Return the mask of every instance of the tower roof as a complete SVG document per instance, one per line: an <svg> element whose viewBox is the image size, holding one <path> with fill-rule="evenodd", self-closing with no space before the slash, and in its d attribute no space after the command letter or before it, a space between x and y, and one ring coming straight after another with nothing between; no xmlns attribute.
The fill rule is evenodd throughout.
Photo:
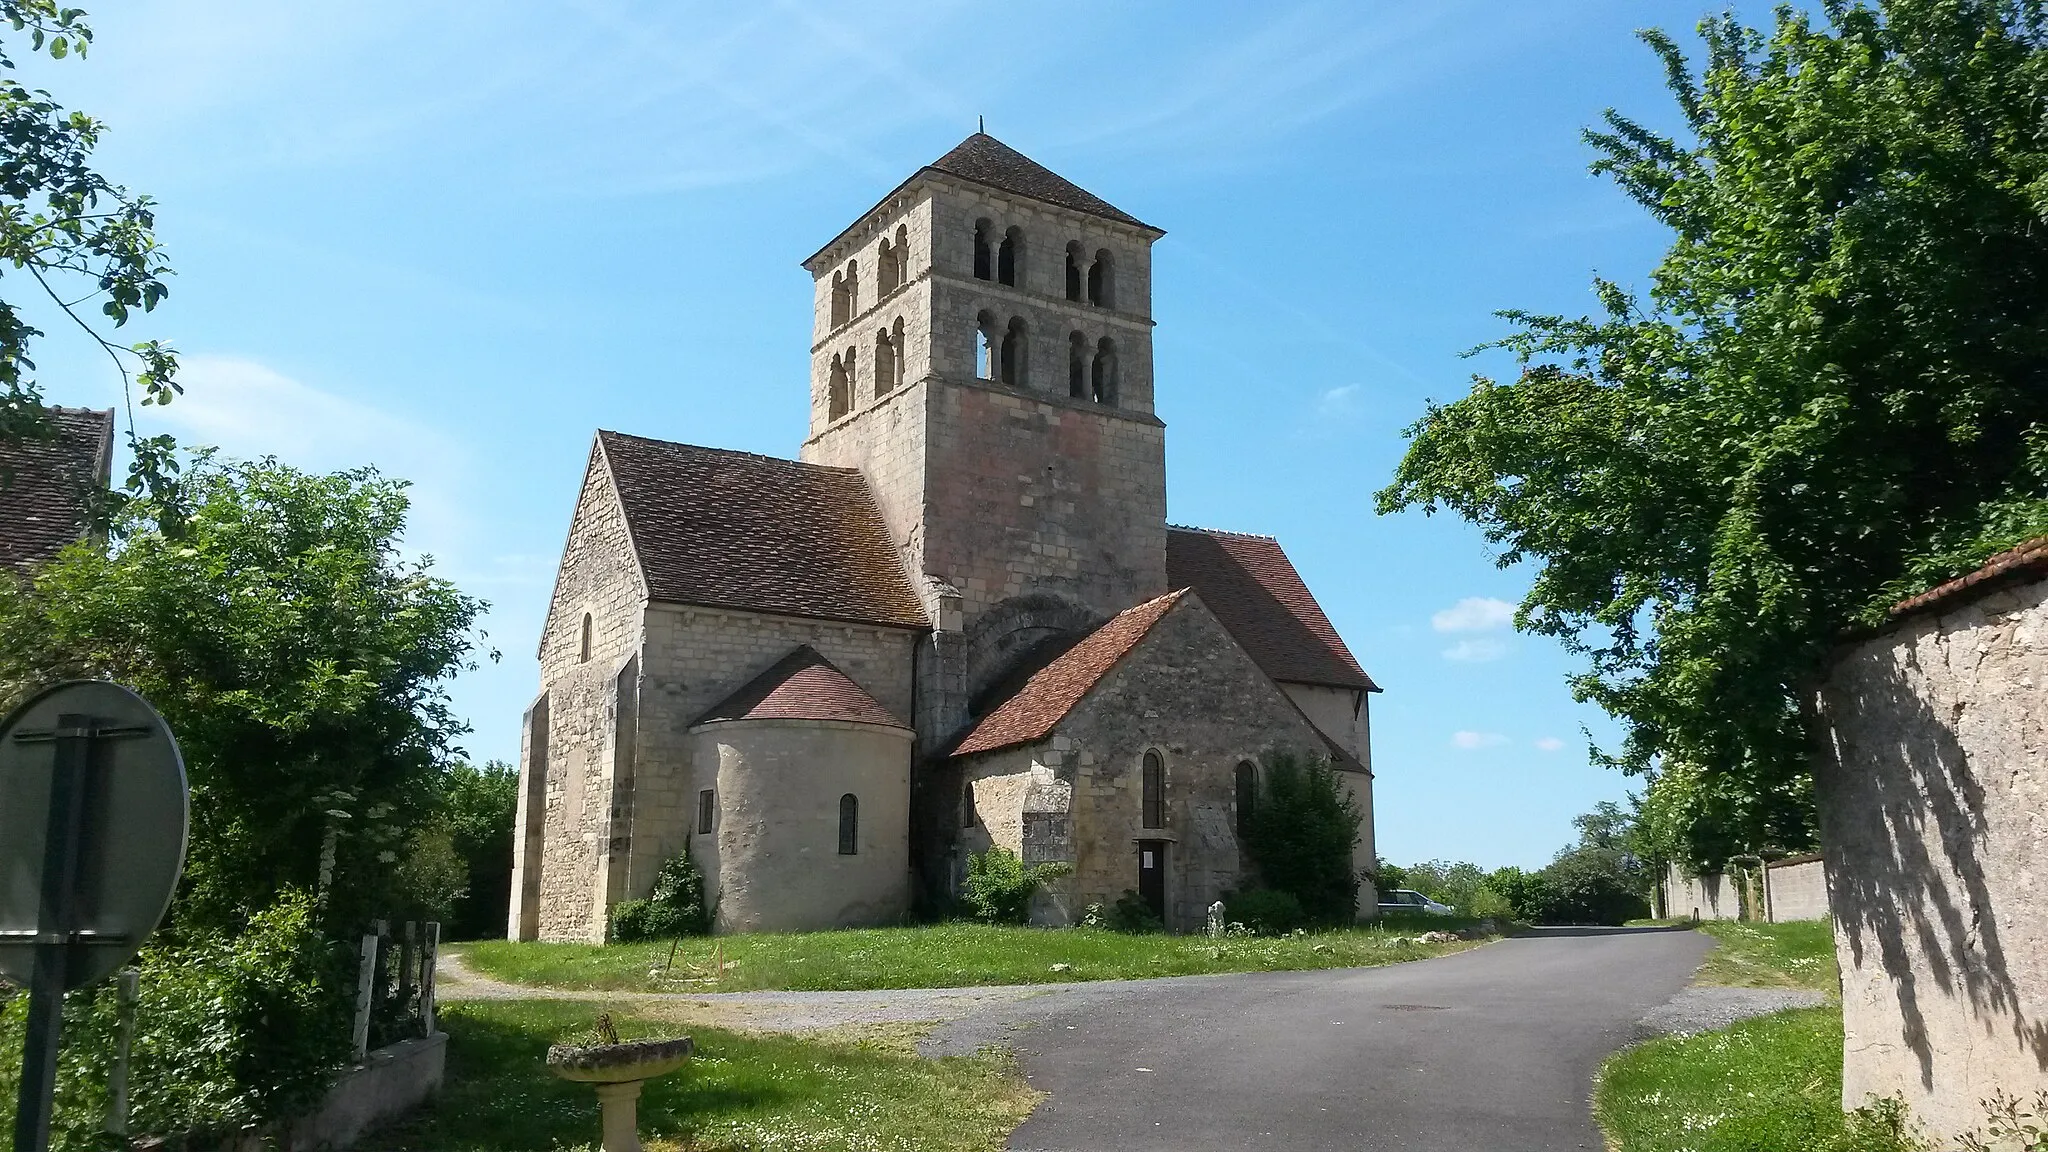
<svg viewBox="0 0 2048 1152"><path fill-rule="evenodd" d="M803 644L694 721L693 725L717 721L763 719L828 720L902 727L908 727L814 649Z"/></svg>
<svg viewBox="0 0 2048 1152"><path fill-rule="evenodd" d="M928 167L973 182L1141 228L1153 228L1034 161L985 132L975 132Z"/></svg>

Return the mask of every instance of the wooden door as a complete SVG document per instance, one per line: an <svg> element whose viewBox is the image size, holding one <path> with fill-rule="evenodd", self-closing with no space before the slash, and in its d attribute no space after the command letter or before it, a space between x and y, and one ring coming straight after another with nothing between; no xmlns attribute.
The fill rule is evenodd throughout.
<svg viewBox="0 0 2048 1152"><path fill-rule="evenodd" d="M1142 899L1155 915L1164 920L1166 860L1167 842L1158 840L1139 841L1139 876L1138 891Z"/></svg>

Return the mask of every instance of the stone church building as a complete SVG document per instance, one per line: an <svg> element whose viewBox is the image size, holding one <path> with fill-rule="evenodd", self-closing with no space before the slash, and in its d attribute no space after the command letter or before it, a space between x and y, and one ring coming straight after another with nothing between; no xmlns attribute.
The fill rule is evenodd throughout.
<svg viewBox="0 0 2048 1152"><path fill-rule="evenodd" d="M808 433L795 461L601 431L592 446L540 644L541 690L525 717L509 936L517 939L602 940L611 906L647 894L662 863L687 847L706 877L722 932L888 924L957 890L968 855L1002 844L1029 861L1067 861L1073 870L1036 901L1034 921L1072 923L1087 905L1136 891L1177 931L1200 926L1210 903L1253 878L1239 836L1263 757L1279 751L1331 760L1366 814L1354 863L1374 861L1367 695L1377 691L1273 538L1168 525L1163 423L1154 413L1150 245L1164 234L979 132L898 186L803 264L815 280Z"/></svg>

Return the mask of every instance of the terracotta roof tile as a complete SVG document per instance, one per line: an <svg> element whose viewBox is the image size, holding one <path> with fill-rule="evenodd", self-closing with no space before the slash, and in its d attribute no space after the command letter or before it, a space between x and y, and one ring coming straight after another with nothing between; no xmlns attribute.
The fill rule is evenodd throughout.
<svg viewBox="0 0 2048 1152"><path fill-rule="evenodd" d="M858 471L600 431L599 437L652 600L917 628L928 622L866 483Z"/></svg>
<svg viewBox="0 0 2048 1152"><path fill-rule="evenodd" d="M986 133L977 132L927 167L983 185L1027 196L1040 201L1154 231L1159 230L1120 210L1046 168Z"/></svg>
<svg viewBox="0 0 2048 1152"><path fill-rule="evenodd" d="M692 725L718 721L764 719L831 720L899 727L908 727L810 646L798 647L696 720Z"/></svg>
<svg viewBox="0 0 2048 1152"><path fill-rule="evenodd" d="M953 755L964 755L1001 749L1042 739L1081 701L1185 594L1183 589L1133 607L1109 620L1035 675L1015 694L976 723L954 749Z"/></svg>
<svg viewBox="0 0 2048 1152"><path fill-rule="evenodd" d="M1169 585L1195 588L1204 603L1266 674L1276 681L1380 691L1355 660L1275 538L1169 526L1166 559Z"/></svg>
<svg viewBox="0 0 2048 1152"><path fill-rule="evenodd" d="M49 409L48 436L28 436L12 443L0 442L0 564L20 571L42 564L85 534L88 526L88 494L108 486L114 430L113 411L54 407Z"/></svg>
<svg viewBox="0 0 2048 1152"><path fill-rule="evenodd" d="M2048 571L2048 537L2038 537L1992 557L1976 571L1942 584L1926 592L1902 601L1891 608L1888 615L1894 620L1938 609L1967 596L1982 593L2032 574Z"/></svg>

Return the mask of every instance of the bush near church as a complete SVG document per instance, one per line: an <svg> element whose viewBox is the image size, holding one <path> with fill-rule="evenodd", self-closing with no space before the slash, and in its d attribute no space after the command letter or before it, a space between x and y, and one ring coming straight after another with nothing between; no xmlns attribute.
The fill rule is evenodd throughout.
<svg viewBox="0 0 2048 1152"><path fill-rule="evenodd" d="M1363 815L1326 760L1281 752L1266 756L1258 781L1255 804L1246 829L1246 848L1266 888L1294 897L1307 923L1322 925L1348 924L1354 920L1361 878L1351 865Z"/></svg>

